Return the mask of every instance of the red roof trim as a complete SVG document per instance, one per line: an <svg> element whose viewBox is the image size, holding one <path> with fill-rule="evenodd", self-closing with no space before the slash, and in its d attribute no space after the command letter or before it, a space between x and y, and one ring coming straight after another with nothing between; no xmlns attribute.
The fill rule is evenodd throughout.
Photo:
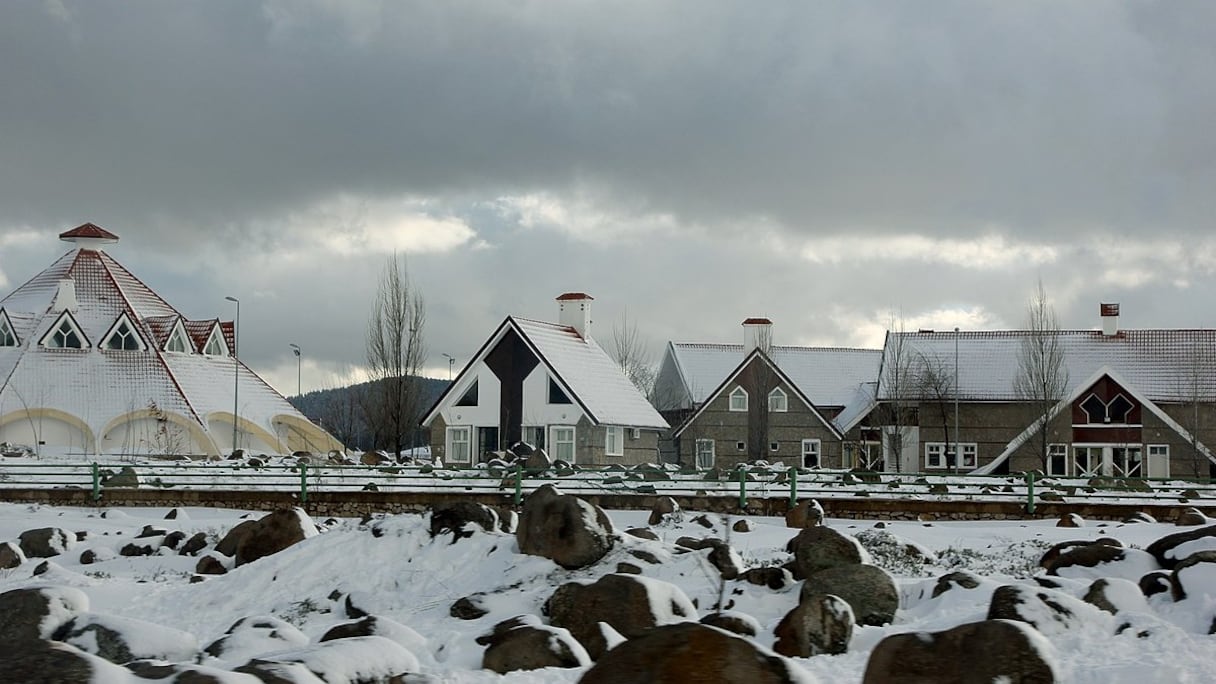
<svg viewBox="0 0 1216 684"><path fill-rule="evenodd" d="M73 229L60 234L59 237L62 240L70 240L76 238L89 238L98 239L119 240L118 236L93 223L85 223Z"/></svg>
<svg viewBox="0 0 1216 684"><path fill-rule="evenodd" d="M556 301L565 301L588 300L594 300L594 298L587 294L579 292L569 292L561 295L556 298Z"/></svg>

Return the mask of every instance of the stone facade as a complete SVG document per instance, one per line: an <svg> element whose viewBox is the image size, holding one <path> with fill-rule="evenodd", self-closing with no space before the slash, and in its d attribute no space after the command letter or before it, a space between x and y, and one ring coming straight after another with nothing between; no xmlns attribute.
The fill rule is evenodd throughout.
<svg viewBox="0 0 1216 684"><path fill-rule="evenodd" d="M689 466L696 464L697 440L712 440L714 444L715 467L729 469L740 463L759 460L803 467L803 440L819 440L819 467L841 467L842 447L840 438L817 414L800 399L796 390L787 382L772 372L764 359L756 355L748 365L707 400L706 405L682 427L678 442L679 462ZM768 411L768 396L776 388L785 394L787 411ZM740 387L747 393L747 411L730 411L730 395Z"/></svg>

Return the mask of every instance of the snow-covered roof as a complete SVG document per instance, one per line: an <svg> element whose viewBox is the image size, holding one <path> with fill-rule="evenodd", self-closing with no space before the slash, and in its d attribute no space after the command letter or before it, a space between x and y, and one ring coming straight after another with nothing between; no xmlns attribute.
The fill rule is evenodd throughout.
<svg viewBox="0 0 1216 684"><path fill-rule="evenodd" d="M842 434L846 434L864 420L877 405L876 393L877 389L877 382L861 382L857 387L853 396L836 416L832 422Z"/></svg>
<svg viewBox="0 0 1216 684"><path fill-rule="evenodd" d="M308 420L255 373L229 356L206 356L197 352L218 321L187 321L172 306L105 252L94 248L89 239L117 240L116 236L90 223L63 234L86 246L73 249L3 299L0 304L20 341L17 347L0 347L0 417L22 411L55 410L88 427L99 444L124 416L152 407L182 417L210 437L212 414L223 413L226 430L231 430L235 385L239 385L239 416L271 436L280 434L279 425L285 420L296 426L309 426ZM68 315L86 341L84 348L49 348L39 343L64 315ZM139 350L106 349L103 345L108 333L125 317L140 340ZM183 354L163 351L167 339L179 319L195 346ZM220 326L230 346L234 329L231 323ZM65 288L74 293L74 299L63 296Z"/></svg>
<svg viewBox="0 0 1216 684"><path fill-rule="evenodd" d="M882 351L866 349L807 347L774 345L771 349L770 358L807 398L819 407L845 407L853 398L860 383L876 381ZM668 345L667 353L678 369L689 398L696 405L703 404L713 389L744 359L745 349L742 344L673 343Z"/></svg>
<svg viewBox="0 0 1216 684"><path fill-rule="evenodd" d="M523 318L508 316L461 372L461 377L485 357L508 330L513 330L533 349L540 360L570 394L570 398L586 412L589 419L593 424L666 429L668 424L643 395L627 378L618 364L592 339L581 336L573 327ZM423 420L425 426L455 397L449 396L454 388L461 384L458 377L439 398Z"/></svg>
<svg viewBox="0 0 1216 684"><path fill-rule="evenodd" d="M1121 331L1110 337L1097 330L1070 330L1057 332L1069 377L1068 391L1090 377L1101 367L1110 367L1146 397L1155 402L1187 401L1196 397L1213 399L1216 395L1216 329L1142 329ZM889 363L898 345L893 344L893 336L902 335L905 354L914 362L923 355L953 371L956 337L958 345L958 380L960 400L1007 401L1017 399L1014 389L1022 340L1033 333L1026 331L1009 331L889 333L885 351L884 366ZM892 388L880 381L878 399L889 400Z"/></svg>

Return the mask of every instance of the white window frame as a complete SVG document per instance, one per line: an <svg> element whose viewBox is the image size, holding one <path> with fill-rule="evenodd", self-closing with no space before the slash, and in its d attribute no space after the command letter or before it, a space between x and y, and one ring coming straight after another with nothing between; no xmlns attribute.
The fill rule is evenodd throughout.
<svg viewBox="0 0 1216 684"><path fill-rule="evenodd" d="M548 453L554 459L562 460L571 464L575 464L576 442L576 428L572 425L556 425L550 427L549 433L550 441L552 448ZM569 432L569 439L559 439L559 434ZM569 452L568 457L563 455L563 447L568 447Z"/></svg>
<svg viewBox="0 0 1216 684"><path fill-rule="evenodd" d="M179 320L173 328L168 339L165 344L165 351L173 353L187 353L193 351L191 343ZM180 346L179 349L174 347Z"/></svg>
<svg viewBox="0 0 1216 684"><path fill-rule="evenodd" d="M816 467L822 467L822 443L820 439L806 438L801 441L802 466L806 467L807 459L807 455L815 455Z"/></svg>
<svg viewBox="0 0 1216 684"><path fill-rule="evenodd" d="M768 408L770 412L788 412L788 395L779 387L773 389L768 396Z"/></svg>
<svg viewBox="0 0 1216 684"><path fill-rule="evenodd" d="M1145 478L1146 465L1145 454L1142 446L1138 445L1124 445L1111 448L1112 458L1112 467L1113 473L1116 477L1139 478ZM1140 453L1135 472L1128 473L1129 456L1134 452ZM1122 449L1122 463L1115 453L1116 449Z"/></svg>
<svg viewBox="0 0 1216 684"><path fill-rule="evenodd" d="M978 443L950 443L948 448L946 442L925 442L924 462L926 470L946 470L951 467L949 457L955 449L961 455L957 460L957 469L973 469L977 467L978 455ZM936 458L937 463L933 464Z"/></svg>
<svg viewBox="0 0 1216 684"><path fill-rule="evenodd" d="M66 310L55 322L41 340L41 346L52 349L88 349L92 345L72 316ZM52 344L58 332L66 339L68 331L75 335L79 342L79 346L72 346ZM63 332L66 325L67 332Z"/></svg>
<svg viewBox="0 0 1216 684"><path fill-rule="evenodd" d="M745 452L747 450L747 446L745 441L737 441L736 444L737 451L741 452Z"/></svg>
<svg viewBox="0 0 1216 684"><path fill-rule="evenodd" d="M447 442L446 449L446 462L467 464L471 464L472 446L472 426L451 426L447 428L446 438Z"/></svg>
<svg viewBox="0 0 1216 684"><path fill-rule="evenodd" d="M0 309L0 347L16 347L21 344L12 326L7 314L4 310Z"/></svg>
<svg viewBox="0 0 1216 684"><path fill-rule="evenodd" d="M716 460L715 447L715 443L713 439L698 439L695 441L694 464L697 469L706 469L713 468Z"/></svg>
<svg viewBox="0 0 1216 684"><path fill-rule="evenodd" d="M1070 466L1075 477L1092 477L1102 475L1104 457L1102 447L1098 445L1078 445L1074 444L1071 455L1070 462ZM1077 458L1078 450L1085 449L1087 456L1088 467L1081 468Z"/></svg>
<svg viewBox="0 0 1216 684"><path fill-rule="evenodd" d="M118 318L102 342L101 348L107 351L145 351L146 347L142 338L129 318L124 311ZM133 340L135 346L132 350L126 346L126 340ZM119 332L125 325L127 334L123 335ZM121 346L112 346L117 338Z"/></svg>
<svg viewBox="0 0 1216 684"><path fill-rule="evenodd" d="M730 412L746 412L748 409L748 393L740 386L738 386L730 392L728 399L728 407Z"/></svg>
<svg viewBox="0 0 1216 684"><path fill-rule="evenodd" d="M624 429L620 426L607 426L605 429L605 454L608 456L623 456Z"/></svg>
<svg viewBox="0 0 1216 684"><path fill-rule="evenodd" d="M228 346L219 326L214 326L203 348L203 354L209 356L224 356L229 354Z"/></svg>
<svg viewBox="0 0 1216 684"><path fill-rule="evenodd" d="M773 441L769 443L769 451L776 454L779 450L779 441Z"/></svg>
<svg viewBox="0 0 1216 684"><path fill-rule="evenodd" d="M1047 475L1052 476L1060 476L1065 477L1069 475L1071 462L1069 445L1065 443L1052 443L1048 445L1047 468ZM1057 469L1053 467L1056 462L1056 459L1062 459L1063 469Z"/></svg>

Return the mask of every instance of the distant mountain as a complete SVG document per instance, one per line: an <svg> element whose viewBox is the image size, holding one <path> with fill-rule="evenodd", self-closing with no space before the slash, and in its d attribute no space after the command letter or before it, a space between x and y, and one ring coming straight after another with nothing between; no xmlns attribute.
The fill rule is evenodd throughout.
<svg viewBox="0 0 1216 684"><path fill-rule="evenodd" d="M360 398L370 395L376 380L348 386L312 391L300 396L288 397L288 401L307 417L327 430L346 445L348 449L358 451L379 448L391 449L391 445L373 445L372 433L363 419ZM416 377L421 391L419 414L414 422L419 422L450 383L450 381L423 377ZM410 446L421 446L429 443L429 431L419 427Z"/></svg>

